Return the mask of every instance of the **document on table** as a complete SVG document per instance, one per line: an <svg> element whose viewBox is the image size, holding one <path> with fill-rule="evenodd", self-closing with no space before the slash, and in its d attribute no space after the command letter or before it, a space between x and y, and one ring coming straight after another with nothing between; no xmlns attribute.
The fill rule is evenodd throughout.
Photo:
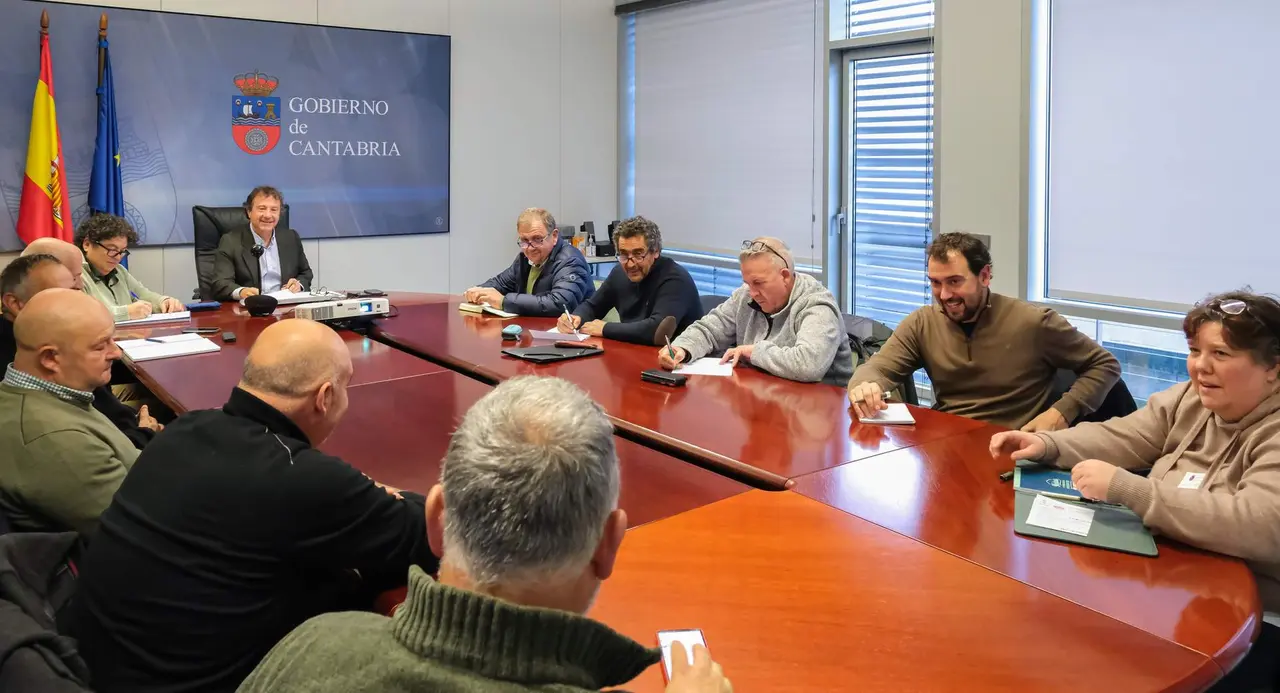
<svg viewBox="0 0 1280 693"><path fill-rule="evenodd" d="M902 403L887 403L887 409L878 412L874 417L860 417L860 423L892 425L908 425L916 423L914 418L906 404Z"/></svg>
<svg viewBox="0 0 1280 693"><path fill-rule="evenodd" d="M551 340L556 341L583 341L591 337L583 333L563 333L558 330L558 327L553 327L548 330L530 330L531 339Z"/></svg>
<svg viewBox="0 0 1280 693"><path fill-rule="evenodd" d="M720 359L715 357L705 357L677 368L673 373L682 375L732 376L734 366L730 363L720 363Z"/></svg>
<svg viewBox="0 0 1280 693"><path fill-rule="evenodd" d="M128 319L114 323L119 327L139 326L171 322L184 322L190 320L190 310L170 313L154 313L147 318L133 319Z"/></svg>
<svg viewBox="0 0 1280 693"><path fill-rule="evenodd" d="M290 305L302 303L341 300L346 298L346 294L332 291L318 292L301 291L296 293L285 289L262 294L276 299L278 305ZM241 299L240 303L244 304L244 299Z"/></svg>
<svg viewBox="0 0 1280 693"><path fill-rule="evenodd" d="M491 306L486 303L479 304L463 302L459 305L459 309L463 311L472 313L493 315L503 319L509 319L517 316L516 313L507 312Z"/></svg>
<svg viewBox="0 0 1280 693"><path fill-rule="evenodd" d="M1088 536L1094 517L1095 509L1053 499L1044 495L1037 495L1026 520L1028 524L1082 536Z"/></svg>
<svg viewBox="0 0 1280 693"><path fill-rule="evenodd" d="M220 352L220 345L197 334L181 334L171 336L142 339L123 340L116 343L130 360L137 362L203 353Z"/></svg>

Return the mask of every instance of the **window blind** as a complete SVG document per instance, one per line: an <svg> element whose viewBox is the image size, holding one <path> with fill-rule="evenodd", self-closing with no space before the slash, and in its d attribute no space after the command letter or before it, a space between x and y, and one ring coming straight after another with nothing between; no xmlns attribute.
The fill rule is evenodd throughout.
<svg viewBox="0 0 1280 693"><path fill-rule="evenodd" d="M852 152L852 217L854 260L854 313L895 327L907 314L931 301L926 272L925 250L931 239L933 158L933 53L925 53L899 57L855 60L850 71Z"/></svg>
<svg viewBox="0 0 1280 693"><path fill-rule="evenodd" d="M833 24L833 30L843 29L843 35L832 36L833 40L855 38L910 30L930 28L934 26L935 4L934 0L841 0L844 12L844 21L839 25Z"/></svg>
<svg viewBox="0 0 1280 693"><path fill-rule="evenodd" d="M818 27L820 17L815 0L703 0L638 13L635 17L634 99L634 211L660 224L667 247L736 258L743 240L764 234L779 237L790 246L798 264L821 264L825 229L824 215L817 213L822 175L814 144L822 138L815 112Z"/></svg>
<svg viewBox="0 0 1280 693"><path fill-rule="evenodd" d="M1053 0L1049 6L1047 112L1046 294L1055 298L1179 312L1208 295L1248 285L1260 293L1280 290L1274 259L1274 216L1267 201L1275 194L1280 143L1268 130L1280 105L1269 47L1280 22L1280 3L1270 0L1237 0L1209 3L1196 0Z"/></svg>

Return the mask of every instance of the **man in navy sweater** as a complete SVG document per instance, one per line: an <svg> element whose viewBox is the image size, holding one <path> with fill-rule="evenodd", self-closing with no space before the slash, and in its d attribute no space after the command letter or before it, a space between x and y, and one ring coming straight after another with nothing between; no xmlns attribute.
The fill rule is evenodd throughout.
<svg viewBox="0 0 1280 693"><path fill-rule="evenodd" d="M658 225L640 215L626 220L616 226L613 239L619 263L594 295L577 307L571 315L561 315L558 327L563 333L577 329L586 334L640 344L660 346L703 316L698 290L688 271L672 259L662 256L661 234ZM605 315L616 307L621 322L603 323Z"/></svg>

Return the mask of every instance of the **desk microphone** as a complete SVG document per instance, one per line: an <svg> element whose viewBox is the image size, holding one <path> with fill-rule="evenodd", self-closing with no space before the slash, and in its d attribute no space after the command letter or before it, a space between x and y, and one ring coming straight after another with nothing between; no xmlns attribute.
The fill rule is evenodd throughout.
<svg viewBox="0 0 1280 693"><path fill-rule="evenodd" d="M255 244L251 249L252 255L256 258L260 258L264 254L265 250L264 246L259 244Z"/></svg>

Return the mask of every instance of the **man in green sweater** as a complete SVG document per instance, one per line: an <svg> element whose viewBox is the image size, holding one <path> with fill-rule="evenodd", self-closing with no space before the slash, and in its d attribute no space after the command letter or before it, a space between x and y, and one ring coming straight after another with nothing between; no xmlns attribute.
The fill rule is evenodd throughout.
<svg viewBox="0 0 1280 693"><path fill-rule="evenodd" d="M885 394L923 367L930 377L938 410L1029 432L1046 432L1064 429L1081 417L1097 410L1121 375L1117 359L1053 310L991 292L992 264L990 253L980 239L968 233L949 233L940 235L927 249L927 271L935 304L916 309L901 322L880 351L855 370L848 384L850 402L857 417L871 417L884 408ZM1053 400L1057 370L1066 368L1077 375L1068 392Z"/></svg>
<svg viewBox="0 0 1280 693"><path fill-rule="evenodd" d="M136 446L105 416L93 408L94 390L110 382L112 364L122 354L113 341L114 323L103 305L78 291L56 288L38 293L25 304L13 324L17 350L0 386L0 506L16 529L32 531L75 531L90 535L138 454Z"/></svg>
<svg viewBox="0 0 1280 693"><path fill-rule="evenodd" d="M529 690L592 691L624 684L660 660L659 653L585 616L601 584L610 574L628 523L625 512L617 507L620 481L612 428L602 409L574 385L560 379L520 377L502 383L468 410L452 439L443 463L442 477L427 498L427 535L434 551L442 556L439 581L411 567L407 601L392 618L355 612L329 614L310 619L277 644L239 688L239 693L393 693L415 691L454 693L513 692ZM695 646L693 666L677 657L668 693L727 693L733 688L704 649Z"/></svg>

